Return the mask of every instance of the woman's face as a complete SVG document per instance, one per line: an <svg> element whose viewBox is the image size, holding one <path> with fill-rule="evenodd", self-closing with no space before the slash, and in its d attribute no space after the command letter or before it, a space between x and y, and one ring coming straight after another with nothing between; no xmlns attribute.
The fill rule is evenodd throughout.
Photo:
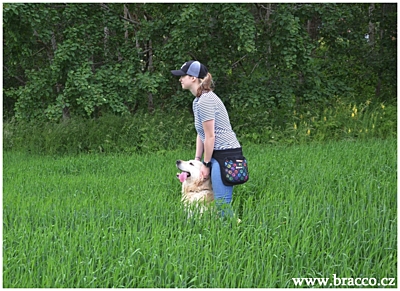
<svg viewBox="0 0 400 291"><path fill-rule="evenodd" d="M190 89L193 84L194 84L194 80L195 78L191 76L187 75L183 76L181 76L179 80L181 82L182 88L183 89Z"/></svg>

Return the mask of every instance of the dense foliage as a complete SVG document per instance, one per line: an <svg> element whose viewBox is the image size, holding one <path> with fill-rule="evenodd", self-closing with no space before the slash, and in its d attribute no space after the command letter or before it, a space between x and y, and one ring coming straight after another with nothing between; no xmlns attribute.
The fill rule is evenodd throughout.
<svg viewBox="0 0 400 291"><path fill-rule="evenodd" d="M90 153L125 153L129 154L140 153L163 153L172 150L192 149L194 155L195 141L195 130L192 122L193 118L188 111L176 111L166 114L160 111L156 111L151 114L139 110L133 115L119 116L108 114L92 119L81 117L72 118L66 121L57 123L42 121L31 122L21 121L14 121L4 123L3 130L3 149L9 151L22 151L34 154L54 155ZM358 106L337 102L334 107L322 111L310 110L302 113L295 111L280 124L276 121L283 118L257 110L252 110L240 115L236 110L231 110L231 122L240 142L245 148L254 144L301 144L313 142L321 142L360 139L364 140L373 138L386 139L396 138L397 132L396 106L377 105L367 102Z"/></svg>
<svg viewBox="0 0 400 291"><path fill-rule="evenodd" d="M207 64L216 81L216 91L230 109L237 109L242 113L249 109L286 116L310 107L323 111L337 103L338 98L349 103L379 102L396 103L397 69L396 65L397 43L397 4L372 3L342 4L329 3L241 4L219 3L215 4L107 3L3 3L4 50L3 55L3 100L5 121L13 118L18 121L47 121L56 122L74 117L95 118L107 113L120 116L134 114L138 111L185 109L191 105L187 91L183 93L176 79L169 71L178 67L187 59L196 59Z"/></svg>

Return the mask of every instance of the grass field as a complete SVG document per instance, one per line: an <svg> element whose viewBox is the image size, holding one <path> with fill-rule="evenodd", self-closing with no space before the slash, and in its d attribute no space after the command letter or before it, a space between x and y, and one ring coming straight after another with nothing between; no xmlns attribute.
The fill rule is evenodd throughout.
<svg viewBox="0 0 400 291"><path fill-rule="evenodd" d="M369 141L347 141L286 147L282 146L250 146L243 149L249 161L250 182L235 188L233 207L243 222L238 225L206 216L187 221L180 203L180 184L176 177L175 159L192 159L195 150L176 151L151 155L92 155L53 157L42 157L10 152L3 152L3 286L15 288L36 287L132 287L225 287L248 288L295 287L292 278L301 277L314 278L318 277L365 278L394 278L397 287L397 140L373 140Z"/></svg>

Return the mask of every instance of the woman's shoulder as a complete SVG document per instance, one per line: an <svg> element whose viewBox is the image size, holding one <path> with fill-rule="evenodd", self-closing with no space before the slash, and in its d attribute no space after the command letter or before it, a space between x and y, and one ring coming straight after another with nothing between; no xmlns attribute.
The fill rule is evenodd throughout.
<svg viewBox="0 0 400 291"><path fill-rule="evenodd" d="M218 95L216 94L212 91L207 91L209 92L202 92L204 93L200 96L199 100L201 101L203 98L204 102L206 100L210 101L211 100L215 100L219 99Z"/></svg>

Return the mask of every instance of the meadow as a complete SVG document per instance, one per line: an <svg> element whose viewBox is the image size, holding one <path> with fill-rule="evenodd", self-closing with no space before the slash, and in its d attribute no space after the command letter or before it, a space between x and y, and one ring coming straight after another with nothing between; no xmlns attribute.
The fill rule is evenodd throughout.
<svg viewBox="0 0 400 291"><path fill-rule="evenodd" d="M343 278L394 278L397 285L397 143L395 139L377 140L352 140L286 146L276 145L248 145L243 150L249 161L250 181L234 189L233 208L242 221L239 225L228 219L215 219L211 214L187 220L180 201L181 184L176 177L175 160L193 158L193 150L176 150L159 152L154 154L95 154L41 156L9 151L3 152L3 288L88 288L97 287L162 288L171 287L222 288L295 287L291 278L302 277L330 277L334 274Z"/></svg>

